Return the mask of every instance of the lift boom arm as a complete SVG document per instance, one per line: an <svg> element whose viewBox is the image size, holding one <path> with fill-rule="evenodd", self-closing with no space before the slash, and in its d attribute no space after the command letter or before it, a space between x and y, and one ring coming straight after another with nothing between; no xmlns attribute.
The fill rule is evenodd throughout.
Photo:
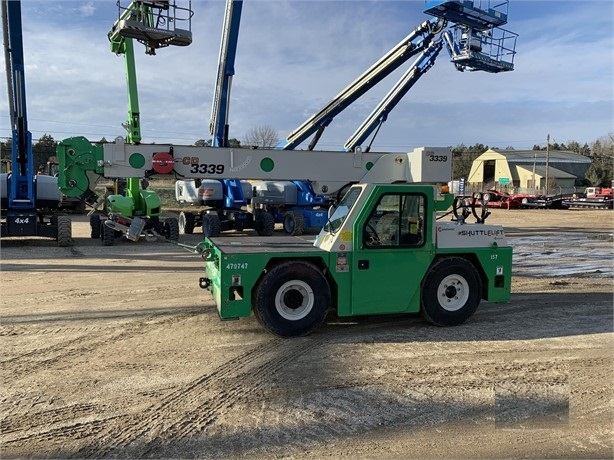
<svg viewBox="0 0 614 460"><path fill-rule="evenodd" d="M423 22L401 41L331 100L328 104L288 135L286 139L279 144L278 148L289 150L294 149L311 135L315 135L309 146L309 150L313 149L325 129L335 117L404 63L419 53L425 50L435 38L437 33L441 32L446 24L445 20L434 18Z"/></svg>
<svg viewBox="0 0 614 460"><path fill-rule="evenodd" d="M25 68L23 48L21 11L21 1L2 0L2 14L5 58L12 138L12 175L8 195L10 208L35 210L36 209L34 187L34 165L33 160L31 134L28 130L27 122L26 101Z"/></svg>

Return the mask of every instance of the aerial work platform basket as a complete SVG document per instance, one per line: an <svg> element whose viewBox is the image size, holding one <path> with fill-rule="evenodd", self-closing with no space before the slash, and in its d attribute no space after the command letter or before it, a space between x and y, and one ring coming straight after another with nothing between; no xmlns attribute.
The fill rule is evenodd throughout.
<svg viewBox="0 0 614 460"><path fill-rule="evenodd" d="M443 35L444 41L454 64L458 70L483 71L495 73L513 70L517 34L499 27L507 23L509 0L492 1L488 0L425 0L425 13L444 19L453 25Z"/></svg>
<svg viewBox="0 0 614 460"><path fill-rule="evenodd" d="M192 43L191 21L193 14L190 0L187 7L178 6L175 1L163 0L133 1L127 6L122 6L121 0L117 0L118 18L108 36L111 42L116 42L122 38L131 38L145 44L147 54L155 54L156 49L172 45L179 46L186 46Z"/></svg>
<svg viewBox="0 0 614 460"><path fill-rule="evenodd" d="M499 27L507 23L508 9L509 0L498 1L484 0L426 0L425 13L442 18L454 23L467 25L469 27L480 30L490 29L494 27Z"/></svg>

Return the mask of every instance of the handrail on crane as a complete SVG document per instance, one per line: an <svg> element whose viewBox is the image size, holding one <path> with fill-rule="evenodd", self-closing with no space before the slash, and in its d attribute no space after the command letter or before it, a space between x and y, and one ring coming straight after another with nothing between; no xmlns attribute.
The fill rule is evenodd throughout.
<svg viewBox="0 0 614 460"><path fill-rule="evenodd" d="M128 6L121 5L121 0L117 0L118 12L118 18L109 34L109 40L118 41L119 37L132 38L144 44L146 48L146 54L154 55L156 49L166 47L170 45L185 46L192 44L191 20L193 15L190 0L187 7L178 6L175 1L163 0L132 0Z"/></svg>

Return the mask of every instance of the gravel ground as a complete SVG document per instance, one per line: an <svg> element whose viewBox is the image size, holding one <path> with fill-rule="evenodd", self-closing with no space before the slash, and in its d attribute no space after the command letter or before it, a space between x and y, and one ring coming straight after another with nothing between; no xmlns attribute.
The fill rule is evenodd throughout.
<svg viewBox="0 0 614 460"><path fill-rule="evenodd" d="M494 210L487 222L504 224L515 252L512 301L503 305L483 303L470 321L457 328L435 328L416 316L368 317L344 322L331 317L325 326L309 337L285 340L268 335L253 318L221 323L209 293L197 288L203 265L199 257L169 243L119 241L109 248L90 238L86 216L73 217L74 247L58 248L52 240L3 238L1 250L0 302L2 353L0 456L6 457L96 458L613 458L613 416L613 215L612 211ZM190 245L200 241L200 235L181 235L181 242Z"/></svg>

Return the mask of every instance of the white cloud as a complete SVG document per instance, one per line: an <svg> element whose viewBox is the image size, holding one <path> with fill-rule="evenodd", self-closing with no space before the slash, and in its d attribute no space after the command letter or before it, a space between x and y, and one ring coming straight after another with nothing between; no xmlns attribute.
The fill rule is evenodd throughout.
<svg viewBox="0 0 614 460"><path fill-rule="evenodd" d="M503 147L529 148L535 143L543 143L548 132L562 141L573 139L587 143L611 131L614 124L612 14L614 7L610 2L523 2L511 0L509 29L519 33L515 72L500 74L456 72L444 49L433 68L414 86L390 115L374 144L374 149L407 150L418 145L448 145L481 143ZM230 108L230 136L241 139L254 126L266 124L275 127L282 138L309 117L427 17L422 12L423 2L326 1L244 1ZM112 55L106 35L118 13L112 2L42 2L24 1L24 37L29 124L35 138L47 132L59 139L73 135L85 135L95 140L124 134L120 125L126 118L127 100L123 58ZM207 137L225 1L194 1L193 44L162 49L154 56L145 56L142 45L137 45L137 71L142 126L144 141L190 143ZM406 65L339 115L326 131L318 147L338 150L404 71ZM8 114L0 113L0 136L10 136ZM0 91L0 104L6 106L6 91Z"/></svg>
<svg viewBox="0 0 614 460"><path fill-rule="evenodd" d="M96 8L93 3L94 2L87 2L79 7L79 10L83 16L89 17L94 15L96 10Z"/></svg>

